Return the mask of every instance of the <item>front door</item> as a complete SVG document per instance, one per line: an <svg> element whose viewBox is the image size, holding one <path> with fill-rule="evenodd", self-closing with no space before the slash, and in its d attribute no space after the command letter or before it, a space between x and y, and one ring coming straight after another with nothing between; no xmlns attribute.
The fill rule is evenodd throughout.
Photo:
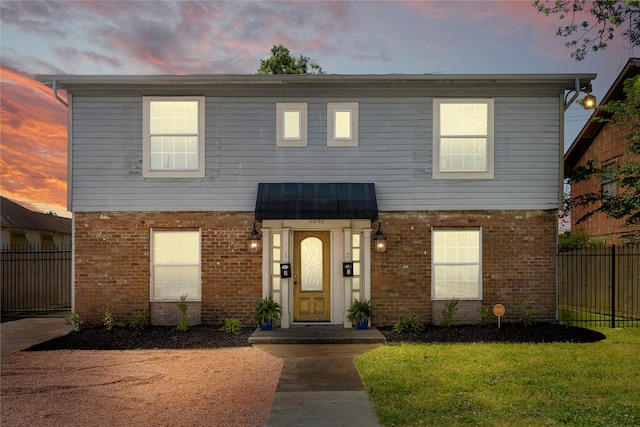
<svg viewBox="0 0 640 427"><path fill-rule="evenodd" d="M294 233L294 321L330 321L330 231L300 231Z"/></svg>

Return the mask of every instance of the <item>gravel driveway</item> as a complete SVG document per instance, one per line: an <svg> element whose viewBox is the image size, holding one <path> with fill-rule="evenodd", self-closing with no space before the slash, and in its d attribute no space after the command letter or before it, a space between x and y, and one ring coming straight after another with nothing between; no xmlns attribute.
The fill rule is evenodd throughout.
<svg viewBox="0 0 640 427"><path fill-rule="evenodd" d="M199 350L158 350L90 351L71 350L15 353L1 359L1 390L2 404L0 424L5 427L14 426L100 426L265 426L282 366L282 360L252 347Z"/></svg>

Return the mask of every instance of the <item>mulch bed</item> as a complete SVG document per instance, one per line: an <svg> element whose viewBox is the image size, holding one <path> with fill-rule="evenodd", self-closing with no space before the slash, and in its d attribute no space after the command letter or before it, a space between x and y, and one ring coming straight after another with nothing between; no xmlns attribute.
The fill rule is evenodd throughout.
<svg viewBox="0 0 640 427"><path fill-rule="evenodd" d="M499 329L495 326L457 325L446 328L432 325L426 325L424 332L396 334L391 328L381 328L380 330L389 342L434 343L463 343L486 342L533 343L567 342L576 343L584 343L600 341L606 338L603 334L592 330L577 327L546 323L537 323L526 326L519 324L503 324Z"/></svg>
<svg viewBox="0 0 640 427"><path fill-rule="evenodd" d="M173 349L192 349L251 346L247 340L256 328L243 328L240 335L231 335L220 331L218 326L197 325L184 332L180 332L171 327L148 326L144 330L138 331L125 328L115 328L110 331L103 327L87 328L31 347L26 351L61 350L66 349L89 350ZM603 334L588 329L547 323L537 323L526 327L520 324L505 324L499 329L495 326L456 325L446 328L437 326L427 325L423 332L399 334L393 332L391 327L378 328L389 342L436 343L504 342L517 343L532 343L565 342L582 343L599 341L606 338Z"/></svg>

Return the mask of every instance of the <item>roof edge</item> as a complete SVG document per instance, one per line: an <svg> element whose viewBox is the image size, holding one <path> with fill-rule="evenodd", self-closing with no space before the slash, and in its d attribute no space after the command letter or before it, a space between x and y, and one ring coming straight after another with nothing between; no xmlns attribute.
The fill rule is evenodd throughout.
<svg viewBox="0 0 640 427"><path fill-rule="evenodd" d="M583 84L596 78L597 74L419 74L389 74L379 75L375 74L355 75L330 74L322 75L307 74L303 75L240 75L218 74L204 75L200 74L186 75L81 75L63 74L57 75L47 74L35 76L36 80L50 87L56 82L58 88L93 85L151 85L164 84L187 85L208 84L212 85L235 84L249 85L254 84L282 85L291 84L354 83L407 84L425 82L469 83L478 82L507 83L511 84L518 83L524 84L531 83L553 83L567 85L567 89L574 88L576 78Z"/></svg>

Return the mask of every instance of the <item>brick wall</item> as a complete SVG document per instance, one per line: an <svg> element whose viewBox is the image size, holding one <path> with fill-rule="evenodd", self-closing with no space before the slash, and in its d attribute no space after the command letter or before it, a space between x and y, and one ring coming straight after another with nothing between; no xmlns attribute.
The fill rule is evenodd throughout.
<svg viewBox="0 0 640 427"><path fill-rule="evenodd" d="M227 317L240 319L247 326L255 303L262 294L262 255L249 253L246 239L252 228L254 213L176 212L89 213L75 212L75 310L87 324L100 324L106 308L114 314L116 320L128 322L134 310L151 310L157 318L154 322L175 321L177 312L169 307L152 307L149 302L150 288L150 229L200 229L202 236L202 297L199 309L202 323L221 324ZM556 211L488 212L460 211L456 212L409 212L379 213L383 231L388 237L386 253L372 253L371 268L371 298L376 308L375 326L392 325L406 315L415 314L424 322L439 321L440 311L436 308L432 312L431 293L431 227L482 227L483 304L491 306L499 302L506 306L508 321L517 319L518 299L523 297L526 307L539 310L535 320L555 320ZM460 313L468 318L476 303L472 303L468 311L461 302Z"/></svg>
<svg viewBox="0 0 640 427"><path fill-rule="evenodd" d="M596 160L599 167L615 161L619 164L626 161L640 160L640 156L625 152L629 144L623 139L629 130L622 127L614 127L610 124L605 124L582 157L579 166L586 166L589 160ZM617 220L600 213L596 214L580 224L576 222L585 214L599 205L595 205L591 208L577 208L572 211L571 220L571 230L575 231L580 227L584 227L589 234L605 236L608 244L615 243L620 235L629 230L623 227L624 219ZM587 181L571 183L571 197L592 192L597 193L601 192L601 180L598 176Z"/></svg>
<svg viewBox="0 0 640 427"><path fill-rule="evenodd" d="M201 323L222 323L226 317L237 318L247 325L256 301L262 294L261 271L262 263L261 254L249 253L246 240L253 226L253 213L177 212L112 212L90 213L76 212L74 217L75 225L74 245L75 253L75 310L87 324L100 324L106 308L112 312L118 321L129 321L134 310L150 310L150 229L200 229L202 237L201 258L202 286ZM169 313L166 309L155 313Z"/></svg>
<svg viewBox="0 0 640 427"><path fill-rule="evenodd" d="M376 308L375 325L391 325L407 315L414 314L422 321L438 323L441 313L431 305L431 227L482 227L482 262L483 304L491 306L501 302L506 308L506 321L517 320L518 299L522 298L527 308L538 310L535 321L555 321L556 293L556 211L524 211L494 212L460 211L456 212L414 212L380 213L382 228L387 237L387 253L372 253L371 270L371 298Z"/></svg>

